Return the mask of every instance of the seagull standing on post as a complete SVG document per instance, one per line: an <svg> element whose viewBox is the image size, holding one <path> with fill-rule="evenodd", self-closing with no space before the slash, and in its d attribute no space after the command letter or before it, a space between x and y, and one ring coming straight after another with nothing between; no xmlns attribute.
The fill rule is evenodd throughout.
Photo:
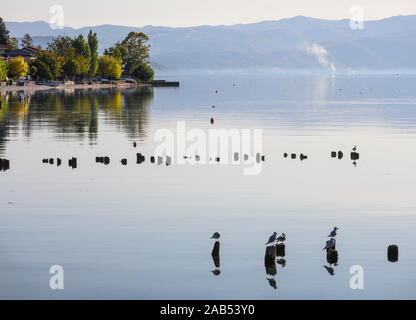
<svg viewBox="0 0 416 320"><path fill-rule="evenodd" d="M334 229L330 234L329 236L328 234L328 237L333 238L337 236L337 232L339 229L340 228L336 227Z"/></svg>
<svg viewBox="0 0 416 320"><path fill-rule="evenodd" d="M284 243L286 240L286 234L284 233L283 232L281 237L280 235L276 240L278 242Z"/></svg>
<svg viewBox="0 0 416 320"><path fill-rule="evenodd" d="M336 239L332 238L330 240L326 242L326 246L321 250L327 250L331 248L335 245L335 240Z"/></svg>
<svg viewBox="0 0 416 320"><path fill-rule="evenodd" d="M221 237L221 233L219 232L218 232L214 233L214 234L211 238L211 239L215 239L216 241L220 241L219 240Z"/></svg>
<svg viewBox="0 0 416 320"><path fill-rule="evenodd" d="M272 244L273 242L273 245L276 241L277 236L277 232L274 232L272 236L270 237L268 243L267 241L266 245Z"/></svg>

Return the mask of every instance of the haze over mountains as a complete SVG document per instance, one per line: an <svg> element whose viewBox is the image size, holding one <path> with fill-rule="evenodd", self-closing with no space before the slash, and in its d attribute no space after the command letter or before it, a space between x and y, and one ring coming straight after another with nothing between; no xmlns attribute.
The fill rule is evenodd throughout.
<svg viewBox="0 0 416 320"><path fill-rule="evenodd" d="M47 22L5 22L12 35L20 38L27 32L33 37L36 45L40 44L44 48L53 36L60 34L72 36L82 33L85 37L90 29L97 33L100 41L100 52L123 39L130 31L143 32L149 36L151 45L151 62L156 69L177 70L264 69L274 68L287 69L319 69L331 72L335 70L361 70L416 69L416 15L410 16L398 16L376 21L365 22L363 30L351 30L349 20L324 20L300 16L288 19L230 26L204 26L181 28L147 26L140 28L110 25L105 25L75 29L67 27L62 30L52 30Z"/></svg>

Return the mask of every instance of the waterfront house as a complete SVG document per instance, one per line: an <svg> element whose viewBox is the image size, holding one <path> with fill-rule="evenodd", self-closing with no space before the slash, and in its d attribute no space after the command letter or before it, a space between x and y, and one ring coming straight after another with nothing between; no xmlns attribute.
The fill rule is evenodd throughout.
<svg viewBox="0 0 416 320"><path fill-rule="evenodd" d="M24 57L22 58L26 61L25 62L29 63L36 58L41 51L40 49L30 46L28 46L21 49L19 49L8 51L3 53L2 56L8 61L13 58L18 57Z"/></svg>

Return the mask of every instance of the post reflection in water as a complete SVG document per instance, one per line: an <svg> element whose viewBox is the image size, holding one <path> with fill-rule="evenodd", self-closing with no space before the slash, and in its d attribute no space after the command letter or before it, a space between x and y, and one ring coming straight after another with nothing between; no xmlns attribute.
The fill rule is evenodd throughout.
<svg viewBox="0 0 416 320"><path fill-rule="evenodd" d="M90 145L96 144L98 133L99 115L102 114L107 122L122 132L126 133L129 139L144 141L147 135L147 130L149 114L149 106L154 96L153 88L141 87L137 88L118 90L119 89L79 90L72 89L64 90L51 90L30 92L30 98L22 100L22 96L27 97L29 93L23 91L6 93L0 96L1 105L0 114L0 154L4 154L6 150L6 144L9 138L18 133L12 128L20 128L24 135L29 139L33 129L47 128L52 131L53 137L57 139L76 139L81 140L87 137Z"/></svg>
<svg viewBox="0 0 416 320"><path fill-rule="evenodd" d="M213 248L212 252L212 256L214 264L216 269L211 272L216 276L217 276L221 275L220 266L220 242L218 241L216 241Z"/></svg>

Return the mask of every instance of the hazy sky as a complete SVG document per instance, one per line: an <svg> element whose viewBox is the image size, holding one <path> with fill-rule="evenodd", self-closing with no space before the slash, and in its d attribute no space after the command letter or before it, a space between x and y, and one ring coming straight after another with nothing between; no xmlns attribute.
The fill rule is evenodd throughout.
<svg viewBox="0 0 416 320"><path fill-rule="evenodd" d="M24 0L0 0L1 4L0 16L7 21L21 21L50 20L49 7L58 4L64 8L64 16L65 26L78 27L105 24L113 24L133 26L155 25L172 26L182 26L231 24L255 22L266 20L273 20L301 15L330 19L350 18L350 6L361 5L365 11L365 20L373 20L396 15L403 15L416 14L416 0L145 0L36 0L32 1Z"/></svg>

